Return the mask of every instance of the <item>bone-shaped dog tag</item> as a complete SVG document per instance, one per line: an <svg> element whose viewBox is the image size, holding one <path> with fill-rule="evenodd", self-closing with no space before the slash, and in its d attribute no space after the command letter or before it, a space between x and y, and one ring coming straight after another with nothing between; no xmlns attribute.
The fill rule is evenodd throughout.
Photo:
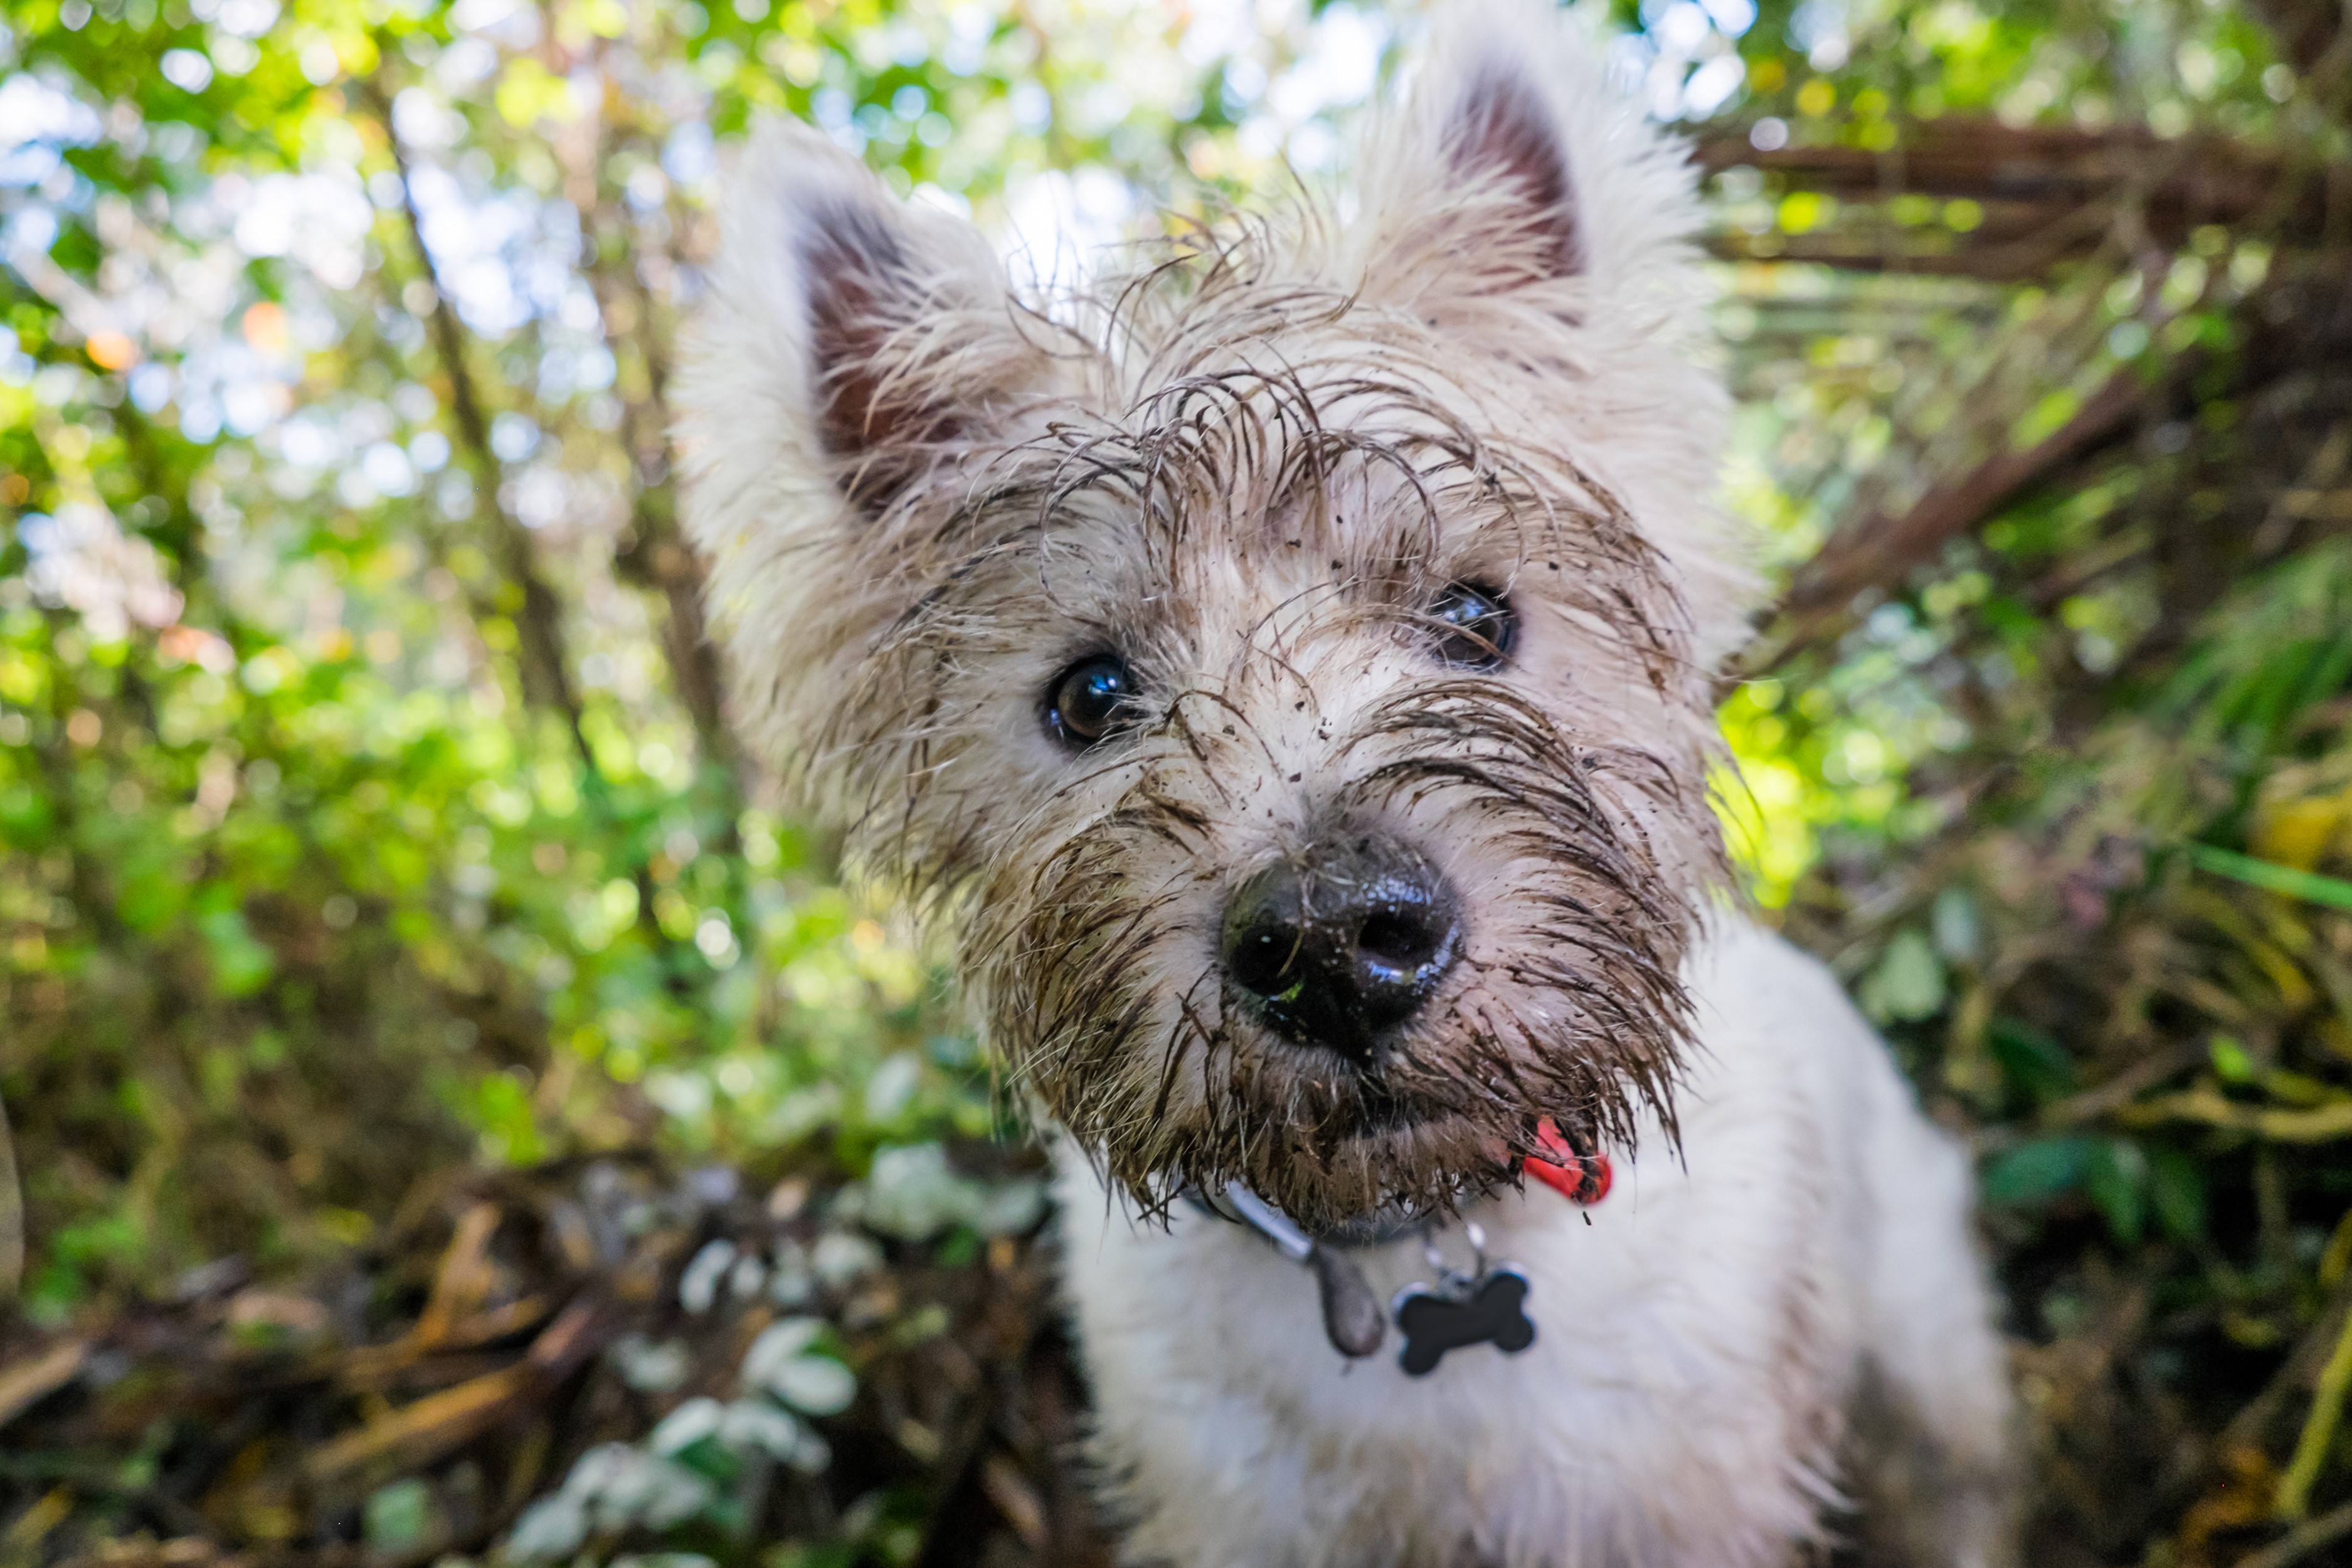
<svg viewBox="0 0 2352 1568"><path fill-rule="evenodd" d="M1399 1363L1407 1375L1423 1376L1434 1370L1447 1351L1489 1342L1507 1353L1517 1353L1533 1343L1537 1330L1522 1310L1529 1287L1525 1275L1506 1263L1452 1290L1435 1291L1416 1284L1401 1290L1391 1309L1398 1327L1406 1338Z"/></svg>

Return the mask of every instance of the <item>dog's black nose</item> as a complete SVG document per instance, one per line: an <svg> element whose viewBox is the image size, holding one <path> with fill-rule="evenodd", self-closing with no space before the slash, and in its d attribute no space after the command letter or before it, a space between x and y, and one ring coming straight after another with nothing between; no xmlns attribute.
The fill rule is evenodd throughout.
<svg viewBox="0 0 2352 1568"><path fill-rule="evenodd" d="M1456 899L1447 881L1420 852L1386 837L1353 834L1313 847L1297 860L1278 863L1255 875L1232 896L1223 916L1221 948L1226 973L1265 1022L1290 1040L1323 1046L1359 1062L1370 1059L1386 1034L1417 1012L1458 956L1461 939Z"/></svg>

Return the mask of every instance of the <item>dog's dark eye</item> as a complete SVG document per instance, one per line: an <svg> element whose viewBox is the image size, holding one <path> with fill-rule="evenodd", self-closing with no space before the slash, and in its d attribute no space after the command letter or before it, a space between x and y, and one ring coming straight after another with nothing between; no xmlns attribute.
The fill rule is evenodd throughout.
<svg viewBox="0 0 2352 1568"><path fill-rule="evenodd" d="M1480 669L1496 668L1510 653L1516 641L1517 618L1499 592L1466 584L1456 584L1449 587L1428 612L1437 626L1436 652L1450 665Z"/></svg>
<svg viewBox="0 0 2352 1568"><path fill-rule="evenodd" d="M1075 663L1055 678L1047 692L1046 723L1049 730L1066 743L1080 748L1090 746L1133 721L1136 692L1132 674L1124 661L1108 655L1097 655Z"/></svg>

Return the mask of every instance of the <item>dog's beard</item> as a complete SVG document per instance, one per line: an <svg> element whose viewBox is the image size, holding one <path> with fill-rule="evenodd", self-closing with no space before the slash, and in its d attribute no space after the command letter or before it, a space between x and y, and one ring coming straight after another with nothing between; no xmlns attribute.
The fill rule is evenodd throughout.
<svg viewBox="0 0 2352 1568"><path fill-rule="evenodd" d="M1160 1212L1181 1193L1242 1183L1315 1231L1338 1230L1378 1214L1443 1215L1517 1176L1547 1118L1578 1148L1630 1150L1645 1123L1675 1132L1671 1095L1690 1038L1689 1005L1679 978L1704 882L1692 874L1720 853L1702 800L1696 826L1680 771L1645 752L1565 750L1540 712L1469 688L1396 701L1364 731L1360 749L1374 758L1329 806L1339 816L1408 811L1465 854L1500 868L1471 900L1469 952L1419 1015L1362 1064L1269 1030L1222 973L1213 952L1215 866L1209 815L1181 803L1148 767L1115 807L982 894L967 952L999 1047L1021 1083L1147 1212Z"/></svg>

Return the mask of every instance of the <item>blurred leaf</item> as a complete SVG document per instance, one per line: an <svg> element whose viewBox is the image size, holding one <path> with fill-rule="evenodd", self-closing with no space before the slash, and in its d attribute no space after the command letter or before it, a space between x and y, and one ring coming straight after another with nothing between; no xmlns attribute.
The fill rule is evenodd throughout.
<svg viewBox="0 0 2352 1568"><path fill-rule="evenodd" d="M2079 1133L2033 1139L2003 1152L1988 1166L1981 1180L1983 1201L1994 1206L2030 1207L2042 1205L2081 1189L2091 1175L2100 1146L2096 1140Z"/></svg>
<svg viewBox="0 0 2352 1568"><path fill-rule="evenodd" d="M1932 1016L1943 1009L1948 994L1945 969L1927 936L1907 927L1895 936L1880 961L1863 982L1857 994L1865 1010L1881 1021L1912 1022Z"/></svg>
<svg viewBox="0 0 2352 1568"><path fill-rule="evenodd" d="M2206 1223L2205 1182L2198 1162L2180 1150L2160 1145L2148 1150L2148 1202L2161 1227L2177 1242L2190 1243L2202 1238Z"/></svg>
<svg viewBox="0 0 2352 1568"><path fill-rule="evenodd" d="M2352 881L2259 859L2208 845L2191 845L2189 858L2200 869L2291 897L2339 909L2352 910Z"/></svg>
<svg viewBox="0 0 2352 1568"><path fill-rule="evenodd" d="M213 956L215 982L222 994L228 997L250 996L267 984L276 970L276 958L268 948L255 939L242 911L233 908L215 908L200 916L200 923Z"/></svg>
<svg viewBox="0 0 2352 1568"><path fill-rule="evenodd" d="M2107 1221L2116 1240L2127 1246L2138 1243L2144 1228L2149 1173L2148 1161L2137 1143L2122 1138L2098 1141L2088 1160L2085 1183L2088 1195Z"/></svg>
<svg viewBox="0 0 2352 1568"><path fill-rule="evenodd" d="M1988 1031L1988 1042L2006 1078L2037 1108L2075 1092L2076 1079L2073 1060L2062 1045L2042 1031L2011 1017L1995 1018Z"/></svg>

